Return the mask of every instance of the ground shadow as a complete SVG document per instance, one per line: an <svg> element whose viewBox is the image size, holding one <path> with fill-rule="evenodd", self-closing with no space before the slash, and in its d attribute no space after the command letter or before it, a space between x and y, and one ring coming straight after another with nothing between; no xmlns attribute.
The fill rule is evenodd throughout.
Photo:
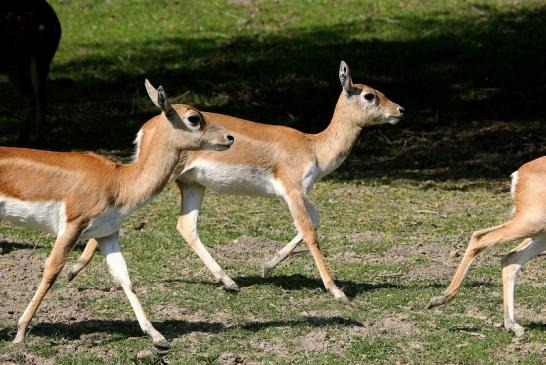
<svg viewBox="0 0 546 365"><path fill-rule="evenodd" d="M527 328L542 331L546 331L546 323L542 322L529 322L523 327Z"/></svg>
<svg viewBox="0 0 546 365"><path fill-rule="evenodd" d="M249 287L257 285L273 285L288 290L315 289L324 289L324 284L320 279L312 278L299 274L292 275L281 275L265 277L257 276L243 276L233 278L237 285L241 288ZM364 292L367 292L384 289L403 289L406 288L402 285L390 282L376 284L364 283L358 283L353 281L339 280L335 280L336 284L350 297L353 298ZM181 280L167 280L170 282L177 281L192 284L216 286L222 285L212 281L180 279ZM230 291L228 292L236 294L238 291Z"/></svg>
<svg viewBox="0 0 546 365"><path fill-rule="evenodd" d="M202 332L215 334L226 331L244 331L257 332L276 327L308 326L315 327L324 327L334 325L356 327L363 326L361 322L337 316L328 318L311 316L296 320L287 320L259 321L233 325L217 322L170 320L158 322L153 322L154 327L170 340L194 332ZM143 336L137 321L107 320L86 320L69 324L61 323L40 323L31 327L29 334L44 337L53 337L62 336L72 340L77 339L86 334L101 333L113 333L129 337ZM13 340L16 331L15 328L0 329L0 340L5 341Z"/></svg>
<svg viewBox="0 0 546 365"><path fill-rule="evenodd" d="M234 278L234 281L241 287L248 287L256 285L273 285L288 290L311 289L324 289L324 284L319 278L312 278L298 274L292 275L281 275L269 276L264 278L260 276L244 276ZM397 284L384 282L386 283L373 284L367 283L358 283L353 281L339 280L335 280L336 284L350 297L355 297L364 292L368 292L383 289L393 289L391 288L403 289L403 286Z"/></svg>
<svg viewBox="0 0 546 365"><path fill-rule="evenodd" d="M25 250L32 249L40 247L43 247L43 245L39 243L31 244L33 243L12 242L1 240L0 241L0 255L3 254L7 254L15 250Z"/></svg>
<svg viewBox="0 0 546 365"><path fill-rule="evenodd" d="M329 121L340 89L336 71L342 58L349 62L355 81L364 82L384 91L408 110L406 119L396 126L374 127L364 132L348 160L334 176L347 180L384 177L420 179L498 178L507 176L523 162L546 153L544 102L546 98L546 26L546 8L501 11L485 4L479 6L480 17L470 16L447 20L440 14L398 16L389 26L406 33L420 36L394 41L358 38L354 35L368 30L384 20L370 18L349 21L330 27L292 28L269 34L257 34L221 39L167 34L161 42L149 41L127 45L114 43L117 48L131 47L131 59L122 65L117 57L97 57L94 52L82 52L67 63L54 65L50 93L50 130L45 142L48 147L58 149L128 149L139 125L153 113L153 107L144 102L143 79L147 77L163 84L175 100L191 102L199 108L266 122L289 125L311 133L323 129ZM0 114L5 116L0 128L9 130L9 121L17 120L14 98L8 84L0 89ZM81 43L81 49L101 48L103 44ZM14 140L7 136L2 141L9 144Z"/></svg>

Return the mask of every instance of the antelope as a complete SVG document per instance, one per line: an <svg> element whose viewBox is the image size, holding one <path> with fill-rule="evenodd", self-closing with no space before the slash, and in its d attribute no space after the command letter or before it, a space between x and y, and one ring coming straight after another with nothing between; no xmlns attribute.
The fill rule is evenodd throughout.
<svg viewBox="0 0 546 365"><path fill-rule="evenodd" d="M45 95L47 79L51 62L59 45L61 34L61 27L55 12L45 0L2 0L0 4L0 46L3 50L4 57L0 57L0 70L6 74L15 86L18 91L26 100L28 114L22 127L19 138L19 143L27 143L33 132L35 140L40 138L40 129L45 118L46 108L46 100Z"/></svg>
<svg viewBox="0 0 546 365"><path fill-rule="evenodd" d="M124 290L142 330L152 338L155 346L169 348L169 342L155 329L147 318L131 284L126 263L120 249L118 233L124 219L134 211L148 202L162 190L169 180L183 150L203 149L221 151L228 149L235 139L224 130L191 106L179 104L172 105L162 87L156 89L146 80L146 88L153 103L163 112L148 121L141 127L136 140L137 147L134 162L120 165L94 153L59 152L5 147L0 147L0 218L26 227L39 229L56 235L56 240L44 266L42 280L30 303L18 321L18 328L14 343L23 343L29 322L65 264L70 251L77 240L93 239L104 254L108 269L115 282Z"/></svg>
<svg viewBox="0 0 546 365"><path fill-rule="evenodd" d="M443 295L431 298L428 309L451 302L458 293L463 280L471 264L476 256L485 249L494 245L520 239L524 239L517 247L502 257L503 302L504 322L505 329L512 332L518 337L524 335L525 329L515 321L514 306L514 292L516 276L523 265L537 255L546 250L546 155L525 164L512 174L511 196L514 202L514 215L512 219L500 225L488 228L474 232L465 253L449 286Z"/></svg>
<svg viewBox="0 0 546 365"><path fill-rule="evenodd" d="M266 276L276 266L287 258L303 238L314 259L324 285L338 301L349 305L349 299L336 285L319 248L315 231L319 225L319 216L315 208L306 198L316 181L335 170L345 160L364 126L388 123L395 124L402 118L404 111L402 107L386 98L381 92L363 84L353 84L348 65L342 60L339 73L342 90L329 126L319 134L308 134L283 126L262 124L229 116L204 112L205 116L233 133L237 141L233 148L221 154L216 154L205 151L184 152L174 173L182 198L177 230L209 269L217 281L230 290L239 290L238 286L217 263L200 240L197 227L197 221L206 188L221 193L250 195L281 198L288 206L298 234L270 260L262 265L262 275ZM84 268L92 257L96 244L91 241L70 271L71 279Z"/></svg>

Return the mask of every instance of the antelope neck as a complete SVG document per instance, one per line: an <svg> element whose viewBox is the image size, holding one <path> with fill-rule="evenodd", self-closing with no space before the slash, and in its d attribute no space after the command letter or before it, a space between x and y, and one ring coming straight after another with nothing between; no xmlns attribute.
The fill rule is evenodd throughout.
<svg viewBox="0 0 546 365"><path fill-rule="evenodd" d="M169 139L169 132L161 129L168 128L161 123L157 123L151 128L141 128L142 137L137 141L139 151L137 159L132 163L118 166L117 176L119 191L118 200L118 204L122 206L136 206L151 199L161 191L167 183L171 174L179 159L181 149L175 147Z"/></svg>
<svg viewBox="0 0 546 365"><path fill-rule="evenodd" d="M313 136L312 143L319 169L323 172L323 175L330 173L338 167L349 154L362 129L350 119L350 114L345 111L343 105L339 105L343 102L338 100L331 122L325 130Z"/></svg>

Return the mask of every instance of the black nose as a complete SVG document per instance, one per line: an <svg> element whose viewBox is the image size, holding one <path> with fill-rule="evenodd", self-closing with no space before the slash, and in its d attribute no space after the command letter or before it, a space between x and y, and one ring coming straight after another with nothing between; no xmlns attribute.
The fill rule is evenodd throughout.
<svg viewBox="0 0 546 365"><path fill-rule="evenodd" d="M406 110L402 107L399 107L399 112L403 114L405 111Z"/></svg>
<svg viewBox="0 0 546 365"><path fill-rule="evenodd" d="M227 135L226 137L228 141L234 142L232 141L234 141L234 137L231 135Z"/></svg>

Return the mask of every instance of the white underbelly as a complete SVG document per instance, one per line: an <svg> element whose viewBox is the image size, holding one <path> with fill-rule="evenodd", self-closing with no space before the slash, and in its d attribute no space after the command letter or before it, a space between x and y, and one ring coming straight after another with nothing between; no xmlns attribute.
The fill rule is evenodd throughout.
<svg viewBox="0 0 546 365"><path fill-rule="evenodd" d="M223 193L245 195L272 196L280 196L283 194L279 190L270 171L259 167L246 166L242 165L229 165L217 164L213 162L197 161L181 176L183 181L196 182L213 191Z"/></svg>
<svg viewBox="0 0 546 365"><path fill-rule="evenodd" d="M66 226L66 211L64 202L52 201L29 202L0 196L0 219L2 219L27 228L40 230L57 236L63 232ZM138 207L126 208L108 207L102 213L91 219L87 226L80 235L79 239L84 240L95 238L105 237L119 230L125 218Z"/></svg>
<svg viewBox="0 0 546 365"><path fill-rule="evenodd" d="M37 229L43 231L56 235L63 231L66 225L66 212L64 203L57 201L45 201L31 202L0 196L0 218L21 226L33 229Z"/></svg>

